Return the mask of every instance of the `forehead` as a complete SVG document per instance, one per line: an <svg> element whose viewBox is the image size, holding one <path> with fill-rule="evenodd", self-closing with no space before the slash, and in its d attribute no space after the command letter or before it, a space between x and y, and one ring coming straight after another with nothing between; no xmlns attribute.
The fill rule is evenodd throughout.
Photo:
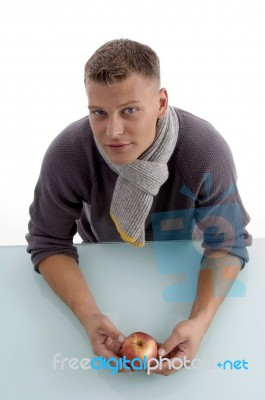
<svg viewBox="0 0 265 400"><path fill-rule="evenodd" d="M149 79L135 74L129 77L122 81L109 85L102 83L88 80L86 84L86 90L88 98L90 104L99 103L111 101L112 103L116 100L119 100L121 102L127 102L133 100L140 101L146 97L150 96L151 92L154 87L154 80Z"/></svg>

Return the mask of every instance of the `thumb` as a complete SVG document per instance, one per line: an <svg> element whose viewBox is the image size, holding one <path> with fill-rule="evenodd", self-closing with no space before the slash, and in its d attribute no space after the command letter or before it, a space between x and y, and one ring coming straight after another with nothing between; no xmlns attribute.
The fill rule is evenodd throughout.
<svg viewBox="0 0 265 400"><path fill-rule="evenodd" d="M105 334L115 341L121 344L125 340L125 336L116 328L112 322L109 319L105 321Z"/></svg>
<svg viewBox="0 0 265 400"><path fill-rule="evenodd" d="M176 334L172 334L160 347L158 351L158 355L162 357L163 357L169 353L177 346L181 343L181 339L180 341Z"/></svg>

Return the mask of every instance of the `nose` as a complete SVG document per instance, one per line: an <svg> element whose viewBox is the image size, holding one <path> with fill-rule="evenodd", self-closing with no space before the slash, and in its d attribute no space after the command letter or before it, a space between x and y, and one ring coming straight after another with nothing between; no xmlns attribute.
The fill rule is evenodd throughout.
<svg viewBox="0 0 265 400"><path fill-rule="evenodd" d="M117 116L110 116L108 120L107 129L106 133L108 137L113 138L119 137L119 136L123 134L124 130L124 128L121 119Z"/></svg>

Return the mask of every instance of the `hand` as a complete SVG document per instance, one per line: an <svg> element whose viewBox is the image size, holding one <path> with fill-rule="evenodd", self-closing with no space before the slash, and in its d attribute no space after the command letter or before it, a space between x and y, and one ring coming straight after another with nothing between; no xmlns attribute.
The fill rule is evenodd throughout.
<svg viewBox="0 0 265 400"><path fill-rule="evenodd" d="M160 346L158 354L163 357L170 359L171 363L174 358L180 359L183 361L185 355L187 360L193 360L199 347L201 341L206 330L202 324L198 320L189 319L182 322L175 326L170 337ZM162 369L155 369L151 372L162 375L170 375L176 372L177 370L172 368L170 371L168 363L169 362L165 361L162 364ZM180 364L176 362L176 367Z"/></svg>
<svg viewBox="0 0 265 400"><path fill-rule="evenodd" d="M114 358L119 360L121 345L125 338L123 334L118 330L107 316L99 313L94 313L89 319L86 323L86 328L92 347L93 351L97 356L101 356L107 359ZM129 371L123 368L123 372L129 372Z"/></svg>

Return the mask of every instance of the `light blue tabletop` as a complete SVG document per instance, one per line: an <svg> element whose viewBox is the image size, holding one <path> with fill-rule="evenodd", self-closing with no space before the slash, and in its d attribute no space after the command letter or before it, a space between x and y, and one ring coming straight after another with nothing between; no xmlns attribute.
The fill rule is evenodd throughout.
<svg viewBox="0 0 265 400"><path fill-rule="evenodd" d="M110 370L95 370L85 368L85 359L94 357L84 328L62 301L53 293L42 277L34 271L25 246L0 247L0 314L1 318L0 341L0 400L37 400L130 399L204 399L262 399L265 395L264 379L265 335L264 307L265 303L264 289L265 275L264 269L265 239L256 239L249 250L250 260L219 310L201 345L197 355L199 362L195 369L183 369L168 377L153 375L148 376L143 372L124 374L111 374ZM163 342L177 323L188 317L194 294L201 255L192 242L148 242L144 248L138 249L124 243L106 244L87 244L77 245L80 258L80 266L101 309L125 335L135 331L144 331L155 337L158 341Z"/></svg>

